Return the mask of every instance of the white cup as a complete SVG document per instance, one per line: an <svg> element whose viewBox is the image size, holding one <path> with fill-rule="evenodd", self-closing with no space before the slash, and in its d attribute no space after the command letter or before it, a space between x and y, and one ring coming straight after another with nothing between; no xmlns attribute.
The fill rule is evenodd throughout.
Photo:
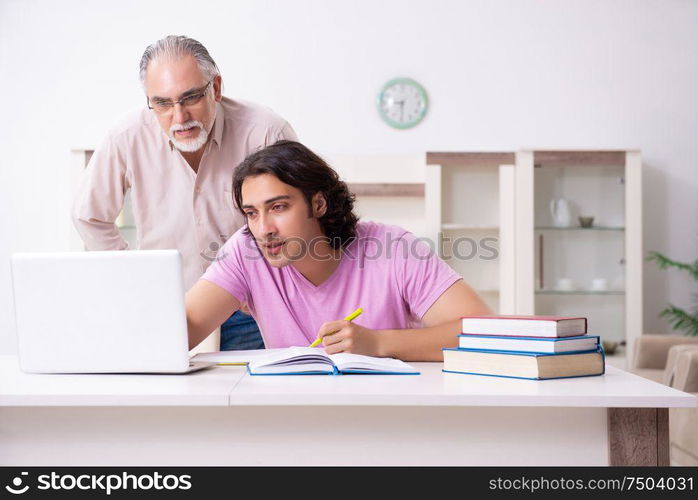
<svg viewBox="0 0 698 500"><path fill-rule="evenodd" d="M568 278L561 278L557 280L557 285L556 289L562 291L569 291L574 290L574 283L572 279Z"/></svg>
<svg viewBox="0 0 698 500"><path fill-rule="evenodd" d="M602 291L607 290L608 286L607 281L605 278L596 278L592 280L591 289L595 291Z"/></svg>

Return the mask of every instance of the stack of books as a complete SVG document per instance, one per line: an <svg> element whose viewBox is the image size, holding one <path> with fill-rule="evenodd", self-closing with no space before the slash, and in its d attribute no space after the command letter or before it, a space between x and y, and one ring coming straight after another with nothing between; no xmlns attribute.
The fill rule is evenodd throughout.
<svg viewBox="0 0 698 500"><path fill-rule="evenodd" d="M551 379L602 375L605 371L605 358L598 336L587 335L587 319L583 317L533 316L470 316L462 318L462 333L458 336L460 345L456 348L444 348L444 372L528 379Z"/></svg>

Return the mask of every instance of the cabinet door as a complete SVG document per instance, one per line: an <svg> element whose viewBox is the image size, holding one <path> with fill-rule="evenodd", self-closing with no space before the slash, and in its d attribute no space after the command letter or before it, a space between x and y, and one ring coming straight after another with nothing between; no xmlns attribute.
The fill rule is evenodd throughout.
<svg viewBox="0 0 698 500"><path fill-rule="evenodd" d="M428 238L434 242L441 258L460 274L469 285L476 290L493 311L503 314L513 314L515 310L515 295L514 263L515 257L515 205L514 201L515 177L513 164L500 164L495 158L479 155L473 158L461 153L454 160L445 156L443 164L428 164L426 175L425 204Z"/></svg>
<svg viewBox="0 0 698 500"><path fill-rule="evenodd" d="M639 153L616 151L581 152L571 151L528 151L517 155L517 305L521 314L586 316L589 320L589 333L599 335L608 342L630 341L627 331L641 332L641 231L640 168Z"/></svg>

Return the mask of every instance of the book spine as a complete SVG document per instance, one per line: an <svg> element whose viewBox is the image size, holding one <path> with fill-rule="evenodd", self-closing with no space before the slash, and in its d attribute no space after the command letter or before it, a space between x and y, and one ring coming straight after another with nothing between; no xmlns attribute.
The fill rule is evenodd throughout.
<svg viewBox="0 0 698 500"><path fill-rule="evenodd" d="M594 348L582 350L568 351L557 352L553 351L526 351L504 350L491 349L473 348L467 348L459 347L454 350L463 351L488 353L505 354L525 354L538 357L545 356L566 355L598 352L598 349Z"/></svg>
<svg viewBox="0 0 698 500"><path fill-rule="evenodd" d="M599 373L580 375L559 377L551 377L547 378L535 377L523 377L504 375L487 374L485 373L468 372L442 369L442 372L446 373L461 374L481 376L489 377L504 378L514 379L533 380L552 380L567 379L587 377L604 375L605 372L603 371Z"/></svg>
<svg viewBox="0 0 698 500"><path fill-rule="evenodd" d="M580 351L556 352L541 352L523 351L501 350L488 350L484 349L462 348L459 347L455 348L442 348L443 351L463 351L472 352L491 353L509 355L521 355L537 357L550 356L563 356L584 353L600 352L604 356L602 347L597 344L597 348Z"/></svg>
<svg viewBox="0 0 698 500"><path fill-rule="evenodd" d="M460 335L486 336L503 337L515 339L521 338L542 339L546 339L567 338L565 337L559 337L555 335L548 336L544 336L540 335L539 336L528 334L521 335L511 334L505 334L496 332L484 333L477 333L461 332Z"/></svg>
<svg viewBox="0 0 698 500"><path fill-rule="evenodd" d="M563 342L581 339L586 339L595 338L598 345L600 336L592 335L578 335L567 337L547 337L525 336L501 335L479 334L459 333L457 337L496 339L504 339L509 340L513 339L520 340L530 340L552 342Z"/></svg>
<svg viewBox="0 0 698 500"><path fill-rule="evenodd" d="M508 316L464 316L460 319L483 319L496 321L505 320L531 320L555 322L570 320L586 319L586 317L564 317L527 315L520 316L514 315L510 315Z"/></svg>

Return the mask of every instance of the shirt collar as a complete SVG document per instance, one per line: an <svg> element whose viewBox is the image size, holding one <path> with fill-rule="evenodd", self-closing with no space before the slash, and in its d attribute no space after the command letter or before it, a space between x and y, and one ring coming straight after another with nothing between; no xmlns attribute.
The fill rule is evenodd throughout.
<svg viewBox="0 0 698 500"><path fill-rule="evenodd" d="M213 135L213 139L219 148L222 141L223 131L225 119L223 109L220 102L216 102L216 116L213 129L212 131Z"/></svg>

